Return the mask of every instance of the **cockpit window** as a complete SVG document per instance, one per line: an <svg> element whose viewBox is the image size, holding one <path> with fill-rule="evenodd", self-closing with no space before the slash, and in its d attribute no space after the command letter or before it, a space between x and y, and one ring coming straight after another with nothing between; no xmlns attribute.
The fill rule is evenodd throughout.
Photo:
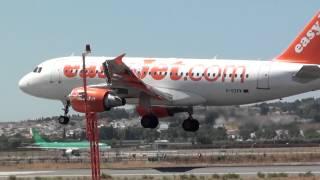
<svg viewBox="0 0 320 180"><path fill-rule="evenodd" d="M33 71L33 72L38 73L40 73L42 71L42 67L36 67Z"/></svg>

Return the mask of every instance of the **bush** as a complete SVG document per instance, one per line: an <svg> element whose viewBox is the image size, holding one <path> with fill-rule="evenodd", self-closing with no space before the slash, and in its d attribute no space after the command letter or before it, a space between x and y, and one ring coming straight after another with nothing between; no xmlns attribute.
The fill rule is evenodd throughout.
<svg viewBox="0 0 320 180"><path fill-rule="evenodd" d="M288 177L288 174L286 173L279 173L278 176L281 177Z"/></svg>
<svg viewBox="0 0 320 180"><path fill-rule="evenodd" d="M171 178L167 176L163 176L162 179L163 180L171 180Z"/></svg>
<svg viewBox="0 0 320 180"><path fill-rule="evenodd" d="M188 176L184 174L185 175L180 175L180 180L188 180Z"/></svg>
<svg viewBox="0 0 320 180"><path fill-rule="evenodd" d="M17 179L16 176L10 175L12 176L9 176L8 180L16 180Z"/></svg>
<svg viewBox="0 0 320 180"><path fill-rule="evenodd" d="M299 175L297 176L302 177L311 177L316 176L310 171L309 171L305 173L299 173Z"/></svg>
<svg viewBox="0 0 320 180"><path fill-rule="evenodd" d="M104 173L101 174L101 179L112 180L113 179L112 176Z"/></svg>
<svg viewBox="0 0 320 180"><path fill-rule="evenodd" d="M261 172L258 172L257 175L259 178L265 178L265 174Z"/></svg>
<svg viewBox="0 0 320 180"><path fill-rule="evenodd" d="M231 179L239 179L240 177L238 174L231 173L223 175L222 179L224 180Z"/></svg>
<svg viewBox="0 0 320 180"><path fill-rule="evenodd" d="M198 179L195 175L191 174L189 177L189 180L197 180Z"/></svg>
<svg viewBox="0 0 320 180"><path fill-rule="evenodd" d="M268 178L274 178L278 177L278 174L276 173L269 173L268 176Z"/></svg>
<svg viewBox="0 0 320 180"><path fill-rule="evenodd" d="M210 177L213 179L219 179L221 177L217 174L214 174Z"/></svg>
<svg viewBox="0 0 320 180"><path fill-rule="evenodd" d="M143 175L142 178L142 179L147 180L151 180L155 178L152 176Z"/></svg>
<svg viewBox="0 0 320 180"><path fill-rule="evenodd" d="M288 177L288 174L286 173L270 173L269 175L268 173L268 178L273 178L284 177Z"/></svg>

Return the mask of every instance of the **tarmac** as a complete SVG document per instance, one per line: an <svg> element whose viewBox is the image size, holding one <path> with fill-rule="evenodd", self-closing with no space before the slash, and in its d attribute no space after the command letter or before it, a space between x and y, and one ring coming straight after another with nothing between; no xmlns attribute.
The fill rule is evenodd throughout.
<svg viewBox="0 0 320 180"><path fill-rule="evenodd" d="M310 172L318 177L320 174L320 165L275 165L273 166L231 166L226 167L216 166L200 168L192 167L163 168L152 169L148 168L124 169L102 169L101 172L113 176L124 176L129 177L136 176L171 176L188 175L205 176L209 176L213 174L217 174L221 175L233 173L240 175L247 176L256 176L258 172L265 173L265 174L272 173L285 173L289 175L296 175L305 173ZM28 178L37 177L76 177L91 176L91 169L66 169L64 170L56 170L36 171L34 170L30 171L26 170L20 171L0 171L0 178L3 179L10 176L23 177L30 177Z"/></svg>

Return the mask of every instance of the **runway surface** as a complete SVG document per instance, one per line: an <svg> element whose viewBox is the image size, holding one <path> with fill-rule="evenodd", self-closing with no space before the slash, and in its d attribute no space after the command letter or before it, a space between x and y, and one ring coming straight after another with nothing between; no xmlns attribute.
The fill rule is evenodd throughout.
<svg viewBox="0 0 320 180"><path fill-rule="evenodd" d="M216 167L194 168L171 168L149 169L143 169L145 168L137 169L121 169L123 170L115 169L103 169L102 172L109 175L114 176L141 176L145 175L152 176L164 176L181 175L185 174L190 176L191 174L200 176L201 175L224 174L235 173L241 175L252 176L256 176L258 172L267 173L286 173L292 175L296 175L300 173L305 173L310 171L316 175L320 175L320 165L311 165L309 166L262 166L232 167ZM19 177L63 177L86 176L91 176L91 169L68 169L66 170L60 170L38 171L5 171L0 171L0 178L7 177L13 175Z"/></svg>

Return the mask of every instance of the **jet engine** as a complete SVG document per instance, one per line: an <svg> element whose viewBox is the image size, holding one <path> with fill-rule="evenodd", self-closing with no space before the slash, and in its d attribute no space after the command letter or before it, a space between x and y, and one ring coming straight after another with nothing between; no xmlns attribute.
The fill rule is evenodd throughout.
<svg viewBox="0 0 320 180"><path fill-rule="evenodd" d="M88 87L87 90L87 111L90 112L103 112L109 110L114 107L125 105L125 99L121 98L118 96L112 94L110 89L94 88ZM85 112L85 104L84 89L83 87L79 87L72 90L70 96L69 94L70 103L72 107L75 111L81 112Z"/></svg>

